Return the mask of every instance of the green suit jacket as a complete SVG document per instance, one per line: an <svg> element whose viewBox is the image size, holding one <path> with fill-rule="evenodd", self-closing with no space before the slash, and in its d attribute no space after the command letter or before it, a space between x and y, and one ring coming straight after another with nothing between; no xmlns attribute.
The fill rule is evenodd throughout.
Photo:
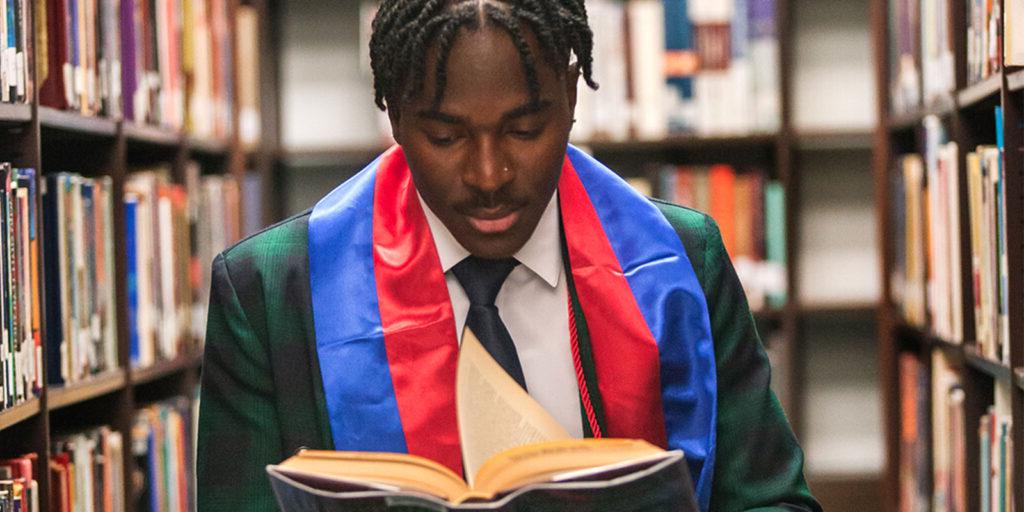
<svg viewBox="0 0 1024 512"><path fill-rule="evenodd" d="M315 344L307 255L307 234L309 211L287 220L245 240L218 256L213 264L212 286L202 380L197 465L199 512L277 510L264 466L278 463L302 447L333 449ZM779 510L821 510L803 480L803 455L780 406L769 387L770 369L740 284L724 248L717 226L708 216L695 211L659 202L658 207L679 234L706 296L715 348L718 387L717 449L711 503L714 511ZM585 328L579 330L581 345L589 345ZM583 313L576 307L578 324Z"/></svg>

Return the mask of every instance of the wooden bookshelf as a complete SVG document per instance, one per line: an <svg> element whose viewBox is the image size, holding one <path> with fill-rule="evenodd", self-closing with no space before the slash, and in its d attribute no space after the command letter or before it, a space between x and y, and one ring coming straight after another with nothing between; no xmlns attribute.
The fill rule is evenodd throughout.
<svg viewBox="0 0 1024 512"><path fill-rule="evenodd" d="M179 132L165 128L137 123L128 121L129 122L122 122L122 128L126 139L129 144L136 145L145 145L161 147L172 149L178 147L181 143L182 137Z"/></svg>
<svg viewBox="0 0 1024 512"><path fill-rule="evenodd" d="M90 377L82 381L61 387L50 387L47 391L47 410L54 410L73 405L118 391L126 385L126 373L123 369L119 368L108 372Z"/></svg>
<svg viewBox="0 0 1024 512"><path fill-rule="evenodd" d="M0 411L0 430L7 429L32 418L39 414L41 409L41 401L37 398L33 398L22 404Z"/></svg>
<svg viewBox="0 0 1024 512"><path fill-rule="evenodd" d="M217 156L222 157L228 154L230 143L229 141L197 138L189 136L186 139L187 146L191 153L207 156Z"/></svg>
<svg viewBox="0 0 1024 512"><path fill-rule="evenodd" d="M994 361L983 355L978 351L977 347L972 344L968 344L963 347L964 358L968 367L985 374L994 379L1008 383L1012 382L1013 372L1010 367L1001 363Z"/></svg>
<svg viewBox="0 0 1024 512"><path fill-rule="evenodd" d="M960 90L956 95L959 109L971 108L981 104L990 103L997 101L1001 92L1002 80L1002 74L996 74L977 83Z"/></svg>
<svg viewBox="0 0 1024 512"><path fill-rule="evenodd" d="M199 352L192 352L180 356L172 360L162 361L149 367L137 369L132 369L130 373L130 381L133 386L145 384L174 375L199 367L202 360L202 354Z"/></svg>
<svg viewBox="0 0 1024 512"><path fill-rule="evenodd" d="M38 112L40 127L61 131L79 137L112 138L117 134L118 121L98 116L84 116L75 112L59 110L47 107L39 107Z"/></svg>
<svg viewBox="0 0 1024 512"><path fill-rule="evenodd" d="M260 22L261 111L261 143L245 151L237 139L237 130L228 140L208 140L171 129L50 108L39 104L39 94L33 94L33 103L24 105L0 104L0 162L10 162L14 167L35 169L40 178L60 172L80 173L90 177L110 177L113 185L113 212L117 361L114 369L65 386L44 386L38 397L0 412L0 459L35 452L43 464L37 476L44 511L51 487L50 474L45 468L52 451L54 432L68 432L105 424L124 434L124 475L136 474L135 460L130 451L131 429L137 409L153 401L194 394L198 384L202 359L201 349L192 349L171 361L160 361L146 369L130 368L128 294L124 271L127 261L123 199L121 195L131 171L158 166L169 168L171 181L182 183L189 160L200 161L204 174L240 176L250 169L264 179L264 201L256 208L265 208L264 221L272 220L277 191L273 187L278 116L276 111L277 65L276 37L268 20L276 8L271 0L244 0L256 8ZM126 512L136 512L137 481L127 477L125 484ZM46 296L45 264L40 256L38 272L44 308L51 303ZM51 249L40 225L40 255ZM38 222L45 223L41 211L41 186L35 201ZM41 315L40 337L47 343L46 314ZM228 0L229 13L243 0ZM48 351L43 350L43 367L46 372ZM239 123L235 112L234 127Z"/></svg>
<svg viewBox="0 0 1024 512"><path fill-rule="evenodd" d="M900 474L902 412L899 358L904 353L916 354L924 372L929 370L929 353L941 349L961 368L960 377L965 394L966 494L968 510L979 510L980 492L978 420L992 402L995 384L1011 388L1013 461L1012 499L1019 505L1024 502L1024 489L1020 477L1024 462L1024 402L1024 374L1024 318L1024 216L1022 200L1024 189L1024 133L1020 127L1024 111L1024 69L1005 68L974 84L967 83L967 18L955 13L949 21L955 68L955 102L935 108L897 115L890 110L890 46L893 42L889 16L891 0L872 0L872 39L875 58L877 109L879 122L874 135L874 171L876 196L880 199L876 210L877 230L882 241L880 258L883 295L879 309L879 373L882 383L885 446L882 511L901 511ZM963 299L964 344L952 344L904 324L899 308L894 303L891 277L897 261L895 233L891 225L894 215L892 180L900 156L909 153L924 154L924 132L921 121L927 114L939 115L950 140L959 147L959 190L960 246L961 276ZM967 208L966 154L982 144L995 145L997 135L1005 141L1003 159L1008 263L1010 364L994 361L980 354L973 340L974 312L971 277L970 221ZM968 12L968 0L950 0L949 13ZM996 135L994 109L1002 106L1004 132ZM931 443L931 433L925 433L922 442ZM922 471L930 475L931 466L923 466ZM1002 11L1003 0L995 3ZM922 398L932 402L929 393Z"/></svg>
<svg viewBox="0 0 1024 512"><path fill-rule="evenodd" d="M0 103L0 123L5 124L17 124L30 122L32 119L31 104L18 104Z"/></svg>

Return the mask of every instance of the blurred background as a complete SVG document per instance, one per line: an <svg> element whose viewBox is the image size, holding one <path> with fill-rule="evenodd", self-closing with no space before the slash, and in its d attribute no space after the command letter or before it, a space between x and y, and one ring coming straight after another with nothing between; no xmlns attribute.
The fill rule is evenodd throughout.
<svg viewBox="0 0 1024 512"><path fill-rule="evenodd" d="M1005 512L1024 502L1024 210L1024 6L1022 0L586 0L595 39L594 74L600 90L581 88L572 142L605 163L643 194L694 207L716 218L772 364L772 382L806 455L805 472L813 491L828 511ZM367 48L375 0L10 0L0 3L0 213L5 219L0 246L0 510L25 510L24 489L34 486L44 501L103 492L106 510L150 510L193 510L192 458L212 262L216 254L253 232L306 209L392 144L386 116L374 108Z"/></svg>

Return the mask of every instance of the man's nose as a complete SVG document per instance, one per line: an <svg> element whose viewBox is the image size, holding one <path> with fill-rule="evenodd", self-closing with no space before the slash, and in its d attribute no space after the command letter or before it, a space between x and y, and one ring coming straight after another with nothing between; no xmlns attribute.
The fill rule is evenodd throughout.
<svg viewBox="0 0 1024 512"><path fill-rule="evenodd" d="M499 190L513 180L515 175L509 164L508 160L495 141L486 137L482 137L475 145L474 153L463 172L463 181L469 186L478 190L483 193L493 193Z"/></svg>

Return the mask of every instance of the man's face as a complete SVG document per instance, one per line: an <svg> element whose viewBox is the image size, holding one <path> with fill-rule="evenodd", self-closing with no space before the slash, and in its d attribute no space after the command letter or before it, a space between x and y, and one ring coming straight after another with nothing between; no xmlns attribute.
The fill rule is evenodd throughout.
<svg viewBox="0 0 1024 512"><path fill-rule="evenodd" d="M509 34L501 28L486 27L473 31L463 29L457 36L446 65L447 82L442 103L434 107L435 89L436 45L427 52L423 90L412 101L402 104L398 112L390 112L394 136L404 150L416 186L423 199L463 247L476 256L487 258L510 257L528 241L556 188L564 158L575 105L576 72L557 72L542 59L541 49L532 33L526 30L526 38L535 59L539 85L539 102L532 101L519 54Z"/></svg>

